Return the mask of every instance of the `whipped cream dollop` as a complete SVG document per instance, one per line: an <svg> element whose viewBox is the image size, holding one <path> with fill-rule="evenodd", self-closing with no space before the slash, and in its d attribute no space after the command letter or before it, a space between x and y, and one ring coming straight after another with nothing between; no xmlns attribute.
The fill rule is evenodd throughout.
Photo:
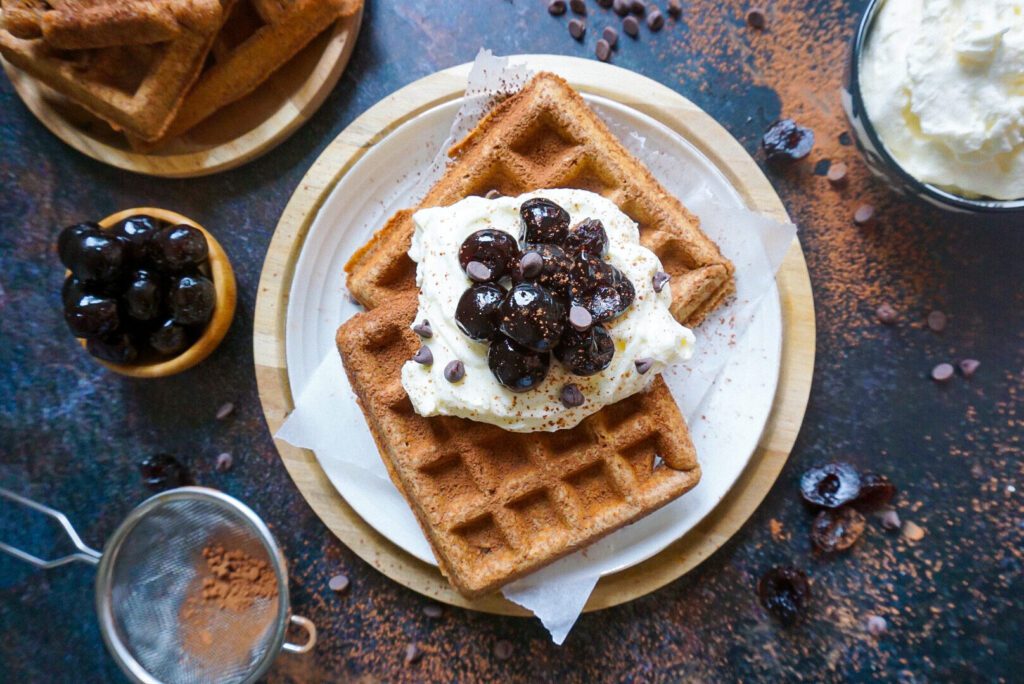
<svg viewBox="0 0 1024 684"><path fill-rule="evenodd" d="M413 217L415 228L409 255L417 264L416 281L420 291L417 321L429 320L434 335L422 342L432 350L433 364L424 366L409 360L402 368L402 383L416 411L423 416L452 415L487 423L515 432L551 431L570 428L601 408L646 389L660 371L693 356L694 334L676 321L670 313L670 283L655 293L651 278L663 268L657 256L639 243L638 226L610 201L594 193L572 189L555 189L490 200L472 196L451 206L419 210ZM553 358L548 375L537 388L521 393L512 392L498 383L487 365L488 344L474 341L464 335L455 322L455 309L462 294L471 284L459 265L458 250L465 238L477 230L494 227L519 238L521 229L520 204L533 197L546 197L569 212L572 226L588 217L602 221L609 240L607 260L633 282L636 293L635 301L622 315L605 325L615 342L615 354L609 366L600 373L585 377L572 374ZM561 400L561 389L569 382L580 388L585 402L579 407L566 407ZM461 360L465 367L465 377L453 384L444 378L444 369L452 360ZM639 374L634 361L649 358L654 365L647 373Z"/></svg>
<svg viewBox="0 0 1024 684"><path fill-rule="evenodd" d="M1005 200L1024 198L1024 0L887 0L876 17L861 58L860 85L868 115L886 148L906 171L919 180L964 196L984 196Z"/></svg>

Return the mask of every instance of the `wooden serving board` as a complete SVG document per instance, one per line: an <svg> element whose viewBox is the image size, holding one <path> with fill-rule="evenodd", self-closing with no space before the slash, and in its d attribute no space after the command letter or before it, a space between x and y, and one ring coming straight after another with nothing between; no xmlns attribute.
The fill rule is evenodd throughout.
<svg viewBox="0 0 1024 684"><path fill-rule="evenodd" d="M775 402L760 443L747 468L724 500L693 530L649 560L600 580L585 607L588 611L613 606L650 593L683 575L721 547L752 514L777 479L800 430L810 390L815 352L815 324L810 279L799 243L795 239L777 278L783 314L784 337L779 381ZM285 323L292 277L307 231L333 187L362 156L390 132L419 113L463 95L470 65L465 64L430 75L388 96L357 119L331 143L307 173L288 204L274 234L262 272L254 321L254 358L260 397L270 431L275 434L294 407L285 354ZM549 55L524 56L532 69L560 72L577 89L611 99L647 114L683 136L716 164L742 196L748 207L781 221L789 221L785 209L768 180L738 142L712 118L676 92L638 74L596 61ZM470 601L454 591L436 568L414 558L367 525L335 490L312 452L275 439L282 460L303 495L331 531L364 560L395 581L436 600L471 609L510 615L529 614L499 595Z"/></svg>
<svg viewBox="0 0 1024 684"><path fill-rule="evenodd" d="M145 154L135 152L122 134L115 131L106 123L2 59L3 67L23 102L44 126L66 143L87 156L115 167L148 175L177 178L203 176L234 168L254 159L281 143L313 115L336 85L352 53L362 20L362 8L357 14L340 20L315 39L252 93L216 112L182 136L156 151Z"/></svg>

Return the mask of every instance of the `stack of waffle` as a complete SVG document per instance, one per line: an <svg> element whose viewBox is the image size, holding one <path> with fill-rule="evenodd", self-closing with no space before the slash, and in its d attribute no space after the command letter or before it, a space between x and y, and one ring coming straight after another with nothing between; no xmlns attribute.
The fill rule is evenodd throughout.
<svg viewBox="0 0 1024 684"><path fill-rule="evenodd" d="M0 0L0 53L8 61L126 134L137 149L152 149L181 134L221 108L251 92L330 24L359 10L363 0Z"/></svg>

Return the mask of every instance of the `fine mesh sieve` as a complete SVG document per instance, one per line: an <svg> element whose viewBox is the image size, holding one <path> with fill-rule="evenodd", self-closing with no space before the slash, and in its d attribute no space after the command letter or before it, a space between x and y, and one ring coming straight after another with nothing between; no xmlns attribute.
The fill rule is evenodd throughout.
<svg viewBox="0 0 1024 684"><path fill-rule="evenodd" d="M0 488L0 495L58 519L79 551L49 562L0 542L0 549L45 569L80 559L98 565L95 598L101 632L111 654L129 677L143 683L252 682L264 673L281 650L305 654L316 644L316 629L308 619L290 615L286 563L269 529L252 510L233 498L215 490L189 486L154 495L132 511L107 542L102 555L84 545L65 515ZM276 593L267 591L225 607L216 601L204 600L204 589L214 576L205 555L213 548L228 550L254 565L262 560L276 581ZM284 642L288 622L304 627L309 636L302 646Z"/></svg>

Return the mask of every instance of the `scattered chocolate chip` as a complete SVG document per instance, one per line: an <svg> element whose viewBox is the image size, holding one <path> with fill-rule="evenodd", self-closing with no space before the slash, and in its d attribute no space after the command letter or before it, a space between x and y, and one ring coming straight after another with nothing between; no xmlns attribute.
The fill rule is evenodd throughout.
<svg viewBox="0 0 1024 684"><path fill-rule="evenodd" d="M669 0L668 3L667 10L670 15L674 17L679 17L682 13L682 7L681 0Z"/></svg>
<svg viewBox="0 0 1024 684"><path fill-rule="evenodd" d="M350 580L345 574L339 574L330 578L328 585L330 590L337 593L341 593L347 590L350 585Z"/></svg>
<svg viewBox="0 0 1024 684"><path fill-rule="evenodd" d="M226 402L218 408L215 416L218 421L222 421L229 417L234 412L235 408L234 404L231 402Z"/></svg>
<svg viewBox="0 0 1024 684"><path fill-rule="evenodd" d="M934 367L931 372L931 378L937 382L947 382L954 376L954 369L952 365L948 363L941 363Z"/></svg>
<svg viewBox="0 0 1024 684"><path fill-rule="evenodd" d="M885 530L894 531L901 528L901 521L898 513L895 508L888 507L879 512L879 514L881 525Z"/></svg>
<svg viewBox="0 0 1024 684"><path fill-rule="evenodd" d="M652 285L655 292L660 293L663 289L665 284L669 281L671 277L668 273L661 271L657 271L652 278Z"/></svg>
<svg viewBox="0 0 1024 684"><path fill-rule="evenodd" d="M884 617L877 615L870 615L866 622L866 628L869 634L873 636L881 636L887 632L887 622Z"/></svg>
<svg viewBox="0 0 1024 684"><path fill-rule="evenodd" d="M852 138L849 132L844 131L839 135L838 139L841 145L846 146L850 146L852 143Z"/></svg>
<svg viewBox="0 0 1024 684"><path fill-rule="evenodd" d="M826 176L829 183L836 187L840 187L846 184L847 180L848 168L846 164L841 161L830 166Z"/></svg>
<svg viewBox="0 0 1024 684"><path fill-rule="evenodd" d="M559 16L565 13L567 8L565 0L550 0L548 4L548 12L554 16Z"/></svg>
<svg viewBox="0 0 1024 684"><path fill-rule="evenodd" d="M635 16L627 16L623 21L623 31L631 37L636 38L639 33L639 23Z"/></svg>
<svg viewBox="0 0 1024 684"><path fill-rule="evenodd" d="M766 16L763 10L758 8L748 11L746 18L747 24L752 28L759 30L763 30L766 26Z"/></svg>
<svg viewBox="0 0 1024 684"><path fill-rule="evenodd" d="M971 378L980 366L980 361L973 359L963 359L958 364L961 374L966 378Z"/></svg>
<svg viewBox="0 0 1024 684"><path fill-rule="evenodd" d="M587 309L581 306L574 305L570 308L569 317L569 324L576 330L582 332L588 330L591 326L593 322L593 317Z"/></svg>
<svg viewBox="0 0 1024 684"><path fill-rule="evenodd" d="M561 401L566 408L572 408L580 406L585 402L585 398L582 392L577 385L570 383L564 386L561 391Z"/></svg>
<svg viewBox="0 0 1024 684"><path fill-rule="evenodd" d="M574 18L568 22L568 31L573 38L577 40L582 40L586 30L586 26L584 22L578 19Z"/></svg>
<svg viewBox="0 0 1024 684"><path fill-rule="evenodd" d="M665 21L664 16L661 12L656 9L652 9L652 11L647 14L646 21L649 29L654 32L660 31L664 26Z"/></svg>
<svg viewBox="0 0 1024 684"><path fill-rule="evenodd" d="M570 9L576 14L585 16L587 13L587 9L586 5L585 0L570 0L569 5Z"/></svg>
<svg viewBox="0 0 1024 684"><path fill-rule="evenodd" d="M466 267L466 273L469 278L476 282L485 282L491 279L492 273L492 269L480 261L470 261Z"/></svg>
<svg viewBox="0 0 1024 684"><path fill-rule="evenodd" d="M409 665L417 663L423 657L423 652L416 642L411 642L406 646L404 660L405 665Z"/></svg>
<svg viewBox="0 0 1024 684"><path fill-rule="evenodd" d="M432 352L428 346L422 345L412 358L413 361L419 364L427 366L432 365L433 361L433 356Z"/></svg>
<svg viewBox="0 0 1024 684"><path fill-rule="evenodd" d="M613 3L613 0L597 0L597 3L600 7L604 8L608 8L612 7Z"/></svg>
<svg viewBox="0 0 1024 684"><path fill-rule="evenodd" d="M222 452L216 457L215 468L218 472L226 472L232 468L233 462L233 458L231 454L227 452Z"/></svg>
<svg viewBox="0 0 1024 684"><path fill-rule="evenodd" d="M946 315L943 311L934 310L929 313L927 317L927 326L934 332L941 332L945 330L948 320Z"/></svg>
<svg viewBox="0 0 1024 684"><path fill-rule="evenodd" d="M455 360L448 363L444 370L444 376L450 383L455 383L463 379L465 375L465 368L464 363L460 360Z"/></svg>
<svg viewBox="0 0 1024 684"><path fill-rule="evenodd" d="M413 330L419 337L428 339L431 338L433 333L431 325L427 319L424 319L413 326Z"/></svg>
<svg viewBox="0 0 1024 684"><path fill-rule="evenodd" d="M528 251L522 257L520 261L520 272L524 278L534 278L540 274L544 264L542 255L535 251Z"/></svg>
<svg viewBox="0 0 1024 684"><path fill-rule="evenodd" d="M494 653L495 657L502 661L507 660L513 655L513 646L508 640L499 640L494 647Z"/></svg>
<svg viewBox="0 0 1024 684"><path fill-rule="evenodd" d="M890 325L896 322L897 318L897 313L891 305L887 303L883 303L876 308L876 318L883 324Z"/></svg>
<svg viewBox="0 0 1024 684"><path fill-rule="evenodd" d="M647 3L643 0L631 0L630 9L631 12L638 15L643 15L646 11L647 7Z"/></svg>
<svg viewBox="0 0 1024 684"><path fill-rule="evenodd" d="M491 189L486 193L485 198L493 200L499 198L503 196L501 192L495 189Z"/></svg>
<svg viewBox="0 0 1024 684"><path fill-rule="evenodd" d="M853 218L854 223L859 226L867 226L873 222L875 215L875 208L869 204L862 204L855 210Z"/></svg>
<svg viewBox="0 0 1024 684"><path fill-rule="evenodd" d="M653 366L653 359L648 358L635 359L635 365L637 372L643 375L650 371Z"/></svg>
<svg viewBox="0 0 1024 684"><path fill-rule="evenodd" d="M911 521L905 521L902 526L902 535L907 539L914 542L921 541L925 535L925 530L913 522Z"/></svg>
<svg viewBox="0 0 1024 684"><path fill-rule="evenodd" d="M810 598L810 586L806 573L796 568L784 566L771 568L758 582L758 594L762 606L785 626L790 626L799 621L802 617Z"/></svg>
<svg viewBox="0 0 1024 684"><path fill-rule="evenodd" d="M423 607L423 612L426 616L430 618L435 619L442 617L443 613L443 608L437 604L432 603Z"/></svg>
<svg viewBox="0 0 1024 684"><path fill-rule="evenodd" d="M854 508L848 506L835 510L826 509L819 512L812 525L811 538L812 542L817 549L823 552L843 551L851 547L862 535L866 525L865 518Z"/></svg>
<svg viewBox="0 0 1024 684"><path fill-rule="evenodd" d="M597 41L595 52L598 59L603 62L607 62L609 60L611 52L611 47L607 41L602 38Z"/></svg>
<svg viewBox="0 0 1024 684"><path fill-rule="evenodd" d="M630 12L631 4L631 0L613 0L613 10L620 16L624 16Z"/></svg>
<svg viewBox="0 0 1024 684"><path fill-rule="evenodd" d="M822 159L817 162L814 167L813 171L815 175L820 176L826 176L831 166L831 161L827 159Z"/></svg>
<svg viewBox="0 0 1024 684"><path fill-rule="evenodd" d="M613 26L608 26L603 30L602 35L603 39L608 43L610 47L614 48L617 43L618 36L618 32Z"/></svg>

